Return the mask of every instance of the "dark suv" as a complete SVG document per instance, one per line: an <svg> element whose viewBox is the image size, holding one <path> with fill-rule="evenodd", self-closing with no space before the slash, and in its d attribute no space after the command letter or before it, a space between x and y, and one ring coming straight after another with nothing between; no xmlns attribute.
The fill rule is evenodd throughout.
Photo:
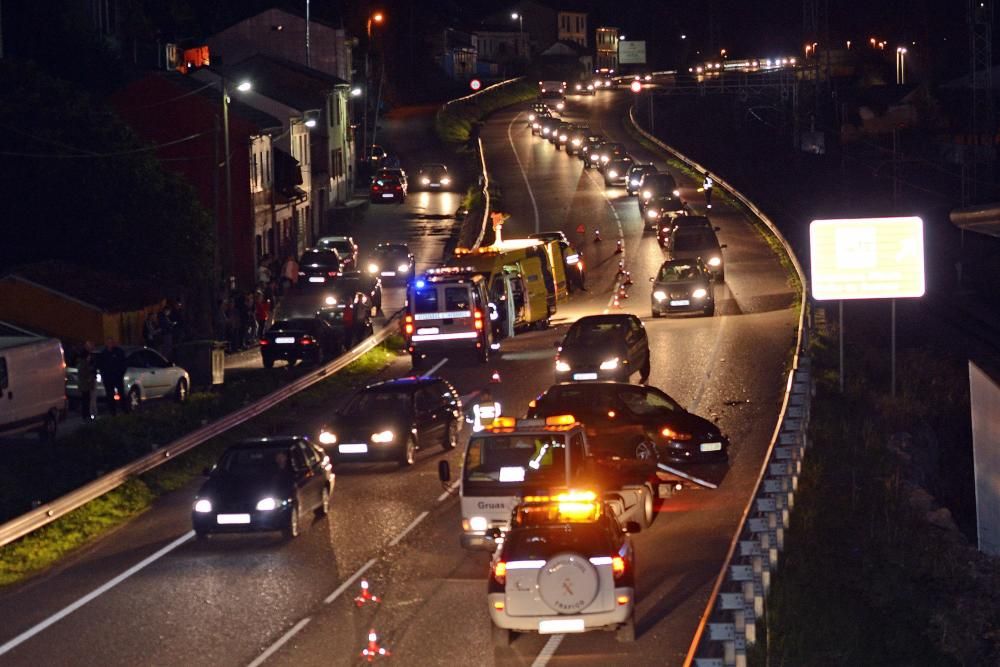
<svg viewBox="0 0 1000 667"><path fill-rule="evenodd" d="M424 376L399 378L370 385L358 392L336 412L320 433L319 440L336 462L365 461L397 461L402 468L414 465L416 449L438 445L447 450L456 448L462 415L461 401L458 393L452 385L442 378Z"/></svg>
<svg viewBox="0 0 1000 667"><path fill-rule="evenodd" d="M644 215L647 206L659 200L670 198L679 199L680 193L674 177L670 174L665 172L649 173L642 178L638 192L638 203L640 212Z"/></svg>
<svg viewBox="0 0 1000 667"><path fill-rule="evenodd" d="M650 371L650 352L645 328L637 316L627 314L609 314L583 317L573 324L558 347L555 363L555 381L574 380L578 381L617 380L627 382L633 373L640 372L640 383L647 383Z"/></svg>

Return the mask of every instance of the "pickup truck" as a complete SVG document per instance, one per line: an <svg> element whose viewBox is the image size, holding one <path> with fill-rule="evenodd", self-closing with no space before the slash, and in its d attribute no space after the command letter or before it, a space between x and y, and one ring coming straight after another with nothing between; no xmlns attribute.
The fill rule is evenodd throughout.
<svg viewBox="0 0 1000 667"><path fill-rule="evenodd" d="M497 538L509 529L512 512L525 496L551 493L559 490L585 488L595 490L610 507L620 522L635 521L645 528L653 521L655 500L658 496L660 480L653 465L646 461L613 457L599 457L592 454L584 426L571 415L558 415L540 419L497 418L490 427L472 436L465 449L459 489L462 517L461 545L467 549L494 551L497 545ZM447 485L451 480L449 461L439 461L439 479Z"/></svg>

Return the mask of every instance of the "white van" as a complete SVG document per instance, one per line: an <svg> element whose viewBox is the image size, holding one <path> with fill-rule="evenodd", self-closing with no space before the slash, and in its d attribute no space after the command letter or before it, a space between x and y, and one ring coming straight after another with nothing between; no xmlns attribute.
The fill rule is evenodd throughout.
<svg viewBox="0 0 1000 667"><path fill-rule="evenodd" d="M49 440L55 437L58 422L65 416L66 408L65 373L65 362L61 343L58 339L23 336L0 337L0 433L11 434L34 430L44 439Z"/></svg>

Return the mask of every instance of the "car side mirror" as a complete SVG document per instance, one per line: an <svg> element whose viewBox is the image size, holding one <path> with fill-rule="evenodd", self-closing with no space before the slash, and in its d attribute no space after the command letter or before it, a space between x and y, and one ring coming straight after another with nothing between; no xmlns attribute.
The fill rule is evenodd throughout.
<svg viewBox="0 0 1000 667"><path fill-rule="evenodd" d="M641 532L641 527L639 523L635 521L627 521L625 525L624 530L627 534L635 534Z"/></svg>
<svg viewBox="0 0 1000 667"><path fill-rule="evenodd" d="M438 474L439 480L443 483L449 483L451 479L450 466L449 461L443 460L438 462Z"/></svg>

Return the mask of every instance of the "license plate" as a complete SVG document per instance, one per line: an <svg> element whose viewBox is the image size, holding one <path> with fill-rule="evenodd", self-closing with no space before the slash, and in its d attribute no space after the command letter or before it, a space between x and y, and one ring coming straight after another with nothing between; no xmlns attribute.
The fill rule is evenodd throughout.
<svg viewBox="0 0 1000 667"><path fill-rule="evenodd" d="M338 450L340 453L347 454L356 454L367 453L368 449L367 444L361 443L356 444L352 443L347 443L339 445Z"/></svg>
<svg viewBox="0 0 1000 667"><path fill-rule="evenodd" d="M397 273L393 271L383 271L382 273L381 271L381 276L386 277L394 277Z"/></svg>
<svg viewBox="0 0 1000 667"><path fill-rule="evenodd" d="M297 340L293 337L275 337L275 344L294 344Z"/></svg>
<svg viewBox="0 0 1000 667"><path fill-rule="evenodd" d="M551 634L570 633L575 632L579 633L585 631L584 619L554 619L552 620L543 620L539 622L539 634Z"/></svg>
<svg viewBox="0 0 1000 667"><path fill-rule="evenodd" d="M421 335L431 335L439 333L439 327L428 327L426 328L421 328L417 330L417 333Z"/></svg>
<svg viewBox="0 0 1000 667"><path fill-rule="evenodd" d="M429 185L432 187L440 187L440 184L436 183L433 183Z"/></svg>
<svg viewBox="0 0 1000 667"><path fill-rule="evenodd" d="M219 514L217 517L217 523L221 525L229 525L250 524L251 520L250 514Z"/></svg>
<svg viewBox="0 0 1000 667"><path fill-rule="evenodd" d="M682 300L670 300L670 306L686 306L690 305L690 301L686 299Z"/></svg>
<svg viewBox="0 0 1000 667"><path fill-rule="evenodd" d="M309 277L308 282L313 283L323 283L325 282L325 278L323 277Z"/></svg>
<svg viewBox="0 0 1000 667"><path fill-rule="evenodd" d="M390 193L384 193L386 194L382 194L382 198L393 198L394 196L394 194Z"/></svg>
<svg viewBox="0 0 1000 667"><path fill-rule="evenodd" d="M591 373L576 373L572 376L574 380L597 380L598 375L595 371Z"/></svg>
<svg viewBox="0 0 1000 667"><path fill-rule="evenodd" d="M710 442L708 443L702 443L700 446L700 451L705 452L721 451L722 447L722 442Z"/></svg>

